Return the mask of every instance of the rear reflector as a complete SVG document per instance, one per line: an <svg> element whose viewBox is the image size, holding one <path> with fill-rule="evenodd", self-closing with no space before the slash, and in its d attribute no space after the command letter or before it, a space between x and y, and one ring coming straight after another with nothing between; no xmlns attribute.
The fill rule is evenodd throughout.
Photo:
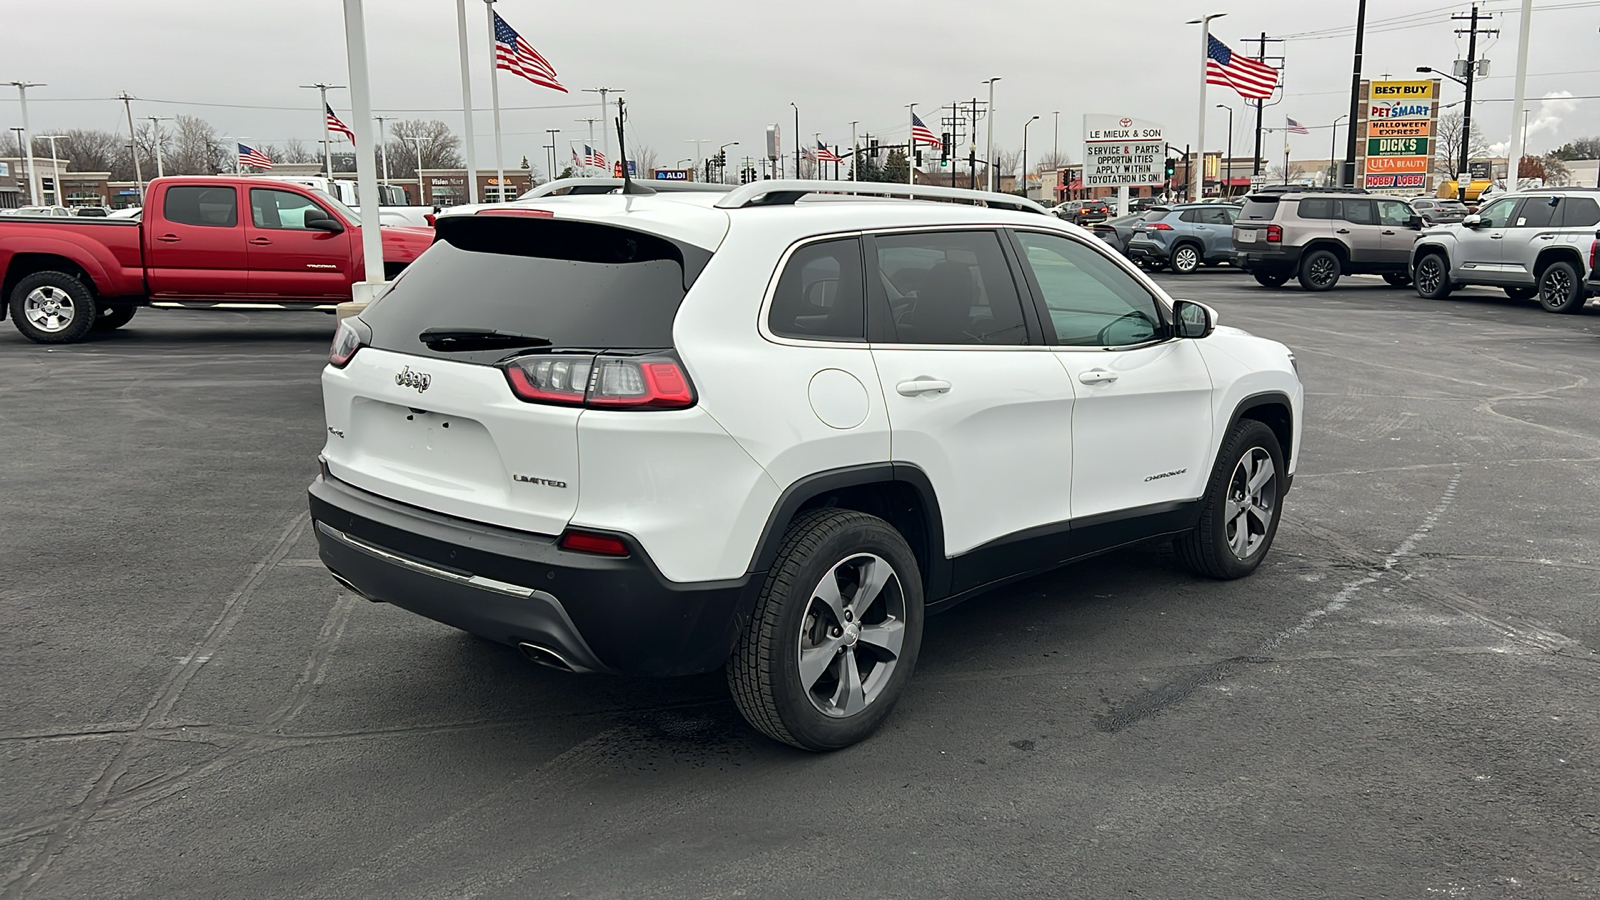
<svg viewBox="0 0 1600 900"><path fill-rule="evenodd" d="M589 532L568 530L558 540L559 548L566 551L587 553L597 555L617 557L626 557L630 554L627 545L619 538L611 535Z"/></svg>

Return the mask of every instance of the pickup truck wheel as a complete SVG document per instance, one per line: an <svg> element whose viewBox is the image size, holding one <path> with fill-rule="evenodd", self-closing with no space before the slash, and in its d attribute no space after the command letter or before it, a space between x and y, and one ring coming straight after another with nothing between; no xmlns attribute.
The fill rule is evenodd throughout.
<svg viewBox="0 0 1600 900"><path fill-rule="evenodd" d="M1174 273L1185 275L1191 274L1197 270L1201 263L1200 253L1194 245L1185 243L1177 246L1171 253L1170 264Z"/></svg>
<svg viewBox="0 0 1600 900"><path fill-rule="evenodd" d="M1285 468L1280 446L1274 432L1261 421L1241 420L1225 439L1204 495L1202 513L1196 528L1173 539L1173 547L1180 562L1194 573L1217 579L1237 579L1253 573L1265 557L1273 541L1281 514Z"/></svg>
<svg viewBox="0 0 1600 900"><path fill-rule="evenodd" d="M1567 261L1558 260L1548 264L1540 274L1537 288L1541 306L1547 311L1557 313L1572 313L1581 310L1586 300L1585 289L1576 266Z"/></svg>
<svg viewBox="0 0 1600 900"><path fill-rule="evenodd" d="M1259 271L1252 272L1254 278L1261 286L1274 289L1282 287L1288 280L1290 276L1286 273Z"/></svg>
<svg viewBox="0 0 1600 900"><path fill-rule="evenodd" d="M1447 261L1441 253L1433 252L1424 256L1416 263L1413 283L1418 295L1424 299L1439 300L1448 297L1453 289L1449 279L1449 269Z"/></svg>
<svg viewBox="0 0 1600 900"><path fill-rule="evenodd" d="M752 725L771 738L809 751L826 751L846 747L869 736L887 716L909 680L919 650L923 624L923 590L915 558L901 534L883 520L860 512L824 509L804 513L790 525L776 561L760 593L750 623L736 645L726 670L731 692L740 711Z"/></svg>
<svg viewBox="0 0 1600 900"><path fill-rule="evenodd" d="M1308 291L1319 292L1329 290L1337 284L1341 274L1341 263L1338 255L1328 249L1316 249L1305 255L1302 259L1298 279L1301 286Z"/></svg>
<svg viewBox="0 0 1600 900"><path fill-rule="evenodd" d="M130 305L120 305L118 306L107 306L101 309L99 316L95 320L91 330L98 332L108 332L119 328L128 323L138 311L138 307Z"/></svg>
<svg viewBox="0 0 1600 900"><path fill-rule="evenodd" d="M96 304L90 289L74 276L58 271L35 272L19 280L11 295L10 310L16 327L24 336L37 343L68 343L82 340L93 327L97 314Z"/></svg>

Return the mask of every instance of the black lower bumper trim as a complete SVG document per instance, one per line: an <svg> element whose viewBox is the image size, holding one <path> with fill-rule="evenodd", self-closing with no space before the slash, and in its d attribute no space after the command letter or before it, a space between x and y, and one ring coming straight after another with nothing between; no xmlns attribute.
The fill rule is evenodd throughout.
<svg viewBox="0 0 1600 900"><path fill-rule="evenodd" d="M726 661L753 598L746 596L759 574L721 582L676 583L661 575L635 540L624 536L632 555L622 559L562 551L554 538L462 520L388 500L320 475L308 493L323 563L363 595L511 646L529 642L555 650L577 669L657 676L689 674L714 670Z"/></svg>

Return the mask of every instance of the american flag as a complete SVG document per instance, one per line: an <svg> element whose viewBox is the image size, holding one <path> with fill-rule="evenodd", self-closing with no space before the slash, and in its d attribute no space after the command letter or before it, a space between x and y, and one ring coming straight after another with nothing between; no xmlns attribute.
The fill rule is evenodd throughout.
<svg viewBox="0 0 1600 900"><path fill-rule="evenodd" d="M928 128L919 117L913 113L911 117L912 124L911 131L911 137L913 145L919 143L931 145L937 147L943 147L942 140Z"/></svg>
<svg viewBox="0 0 1600 900"><path fill-rule="evenodd" d="M842 159L819 140L817 150L814 157L818 162L842 162Z"/></svg>
<svg viewBox="0 0 1600 900"><path fill-rule="evenodd" d="M1308 135L1310 132L1305 126L1293 119L1286 116L1286 126L1285 130L1289 133L1302 134Z"/></svg>
<svg viewBox="0 0 1600 900"><path fill-rule="evenodd" d="M326 122L326 126L330 131L339 133L345 136L348 141L353 145L355 144L355 136L352 130L344 123L340 120L331 107L325 105Z"/></svg>
<svg viewBox="0 0 1600 900"><path fill-rule="evenodd" d="M1206 71L1206 83L1231 87L1245 99L1265 99L1271 97L1279 78L1279 71L1263 63L1235 53L1214 37L1209 37Z"/></svg>
<svg viewBox="0 0 1600 900"><path fill-rule="evenodd" d="M554 67L496 13L494 17L496 66L522 76L534 84L563 92L568 91L558 82Z"/></svg>
<svg viewBox="0 0 1600 900"><path fill-rule="evenodd" d="M238 152L239 164L261 169L269 169L273 167L271 159L260 151L246 145L238 144Z"/></svg>
<svg viewBox="0 0 1600 900"><path fill-rule="evenodd" d="M596 150L588 145L584 145L584 150L583 165L604 168L606 165L606 157L603 151Z"/></svg>

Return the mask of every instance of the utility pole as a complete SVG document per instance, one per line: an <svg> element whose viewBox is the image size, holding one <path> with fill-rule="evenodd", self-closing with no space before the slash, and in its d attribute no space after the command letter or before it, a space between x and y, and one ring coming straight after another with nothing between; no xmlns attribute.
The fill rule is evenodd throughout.
<svg viewBox="0 0 1600 900"><path fill-rule="evenodd" d="M146 116L145 119L151 122L154 132L154 140L156 159L158 167L157 178L164 177L164 166L162 149L163 139L158 122L171 120L171 117Z"/></svg>
<svg viewBox="0 0 1600 900"><path fill-rule="evenodd" d="M384 123L396 117L373 116L379 125L379 142L382 164L382 180L385 185L389 184L390 174L387 153L387 149Z"/></svg>
<svg viewBox="0 0 1600 900"><path fill-rule="evenodd" d="M801 159L801 152L799 138L799 115L797 106L792 100L790 104L794 109L794 124L795 160L795 178L799 179L801 175L800 161Z"/></svg>
<svg viewBox="0 0 1600 900"><path fill-rule="evenodd" d="M469 64L469 52L467 34L466 0L457 0L458 45L465 127L463 141L467 173L466 182L469 203L475 202L474 192L477 164L475 145ZM419 199L422 192L420 161L418 174L419 182Z"/></svg>
<svg viewBox="0 0 1600 900"><path fill-rule="evenodd" d="M326 94L329 89L342 89L346 86L328 84L319 82L308 85L300 85L301 88L319 90L320 105L319 112L323 127L323 138L326 172L327 177L331 180L334 174L331 156L331 143L328 124L328 113L331 108L327 103Z"/></svg>
<svg viewBox="0 0 1600 900"><path fill-rule="evenodd" d="M610 165L617 161L612 158L609 149L609 129L605 124L608 120L609 113L607 105L607 97L609 93L623 93L625 90L605 87L590 89L583 89L584 92L597 93L599 97L601 115L598 121L602 122L600 151ZM625 149L619 148L618 159L622 160L625 166Z"/></svg>
<svg viewBox="0 0 1600 900"><path fill-rule="evenodd" d="M130 147L136 175L136 195L139 199L142 207L144 199L144 187L137 149L137 141L131 114L131 103L132 97L124 90L118 97L124 104L130 135ZM36 176L33 182L36 195L38 182ZM28 153L31 159L31 146ZM30 164L30 171L34 168Z"/></svg>
<svg viewBox="0 0 1600 900"><path fill-rule="evenodd" d="M994 83L1002 78L996 76L985 81L989 88L988 101L986 108L987 119L986 128L986 189L992 192L997 190L996 169L994 162L993 130L994 126L993 113Z"/></svg>
<svg viewBox="0 0 1600 900"><path fill-rule="evenodd" d="M14 81L9 83L18 89L22 127L22 143L18 148L29 173L30 197L30 205L41 205L41 186L32 148L26 97L26 90L31 87L46 86L42 83L31 83L23 81ZM132 130L130 116L130 135ZM137 165L136 150L134 156Z"/></svg>
<svg viewBox="0 0 1600 900"><path fill-rule="evenodd" d="M851 163L852 181L858 180L858 155L859 147L857 141L857 127L860 120L855 120L850 123L852 131L852 148Z"/></svg>
<svg viewBox="0 0 1600 900"><path fill-rule="evenodd" d="M549 170L547 174L547 180L556 180L556 168L558 161L556 154L556 149L558 145L558 136L561 129L546 129L546 133L550 135L550 142L549 147L550 153Z"/></svg>
<svg viewBox="0 0 1600 900"><path fill-rule="evenodd" d="M1499 35L1499 29L1482 29L1478 27L1481 12L1475 2L1468 16L1456 15L1451 17L1453 21L1466 21L1470 23L1468 30L1456 29L1455 35L1468 34L1469 40L1465 77L1465 99L1463 111L1457 179L1459 201L1465 202L1469 179L1461 177L1469 172L1472 105L1475 81L1477 72L1476 45L1478 34ZM1508 182L1513 186L1520 171L1520 159L1509 162Z"/></svg>
<svg viewBox="0 0 1600 900"><path fill-rule="evenodd" d="M1261 175L1261 168L1263 125L1263 112L1266 100L1245 101L1254 106L1256 111L1254 150L1252 169L1252 175ZM1258 43L1257 61L1267 65L1270 58L1280 64L1276 67L1281 69L1283 60L1282 56L1268 57L1267 52L1267 45L1284 43L1283 39L1269 39L1263 30L1258 38L1241 40L1241 44Z"/></svg>
<svg viewBox="0 0 1600 900"><path fill-rule="evenodd" d="M1360 106L1360 85L1362 73L1364 35L1367 0L1359 0L1357 21L1354 42L1353 65L1346 153L1340 184L1344 186L1353 187L1357 184L1356 162L1357 152L1357 131L1356 124L1359 120ZM1285 175L1287 180L1287 169Z"/></svg>

